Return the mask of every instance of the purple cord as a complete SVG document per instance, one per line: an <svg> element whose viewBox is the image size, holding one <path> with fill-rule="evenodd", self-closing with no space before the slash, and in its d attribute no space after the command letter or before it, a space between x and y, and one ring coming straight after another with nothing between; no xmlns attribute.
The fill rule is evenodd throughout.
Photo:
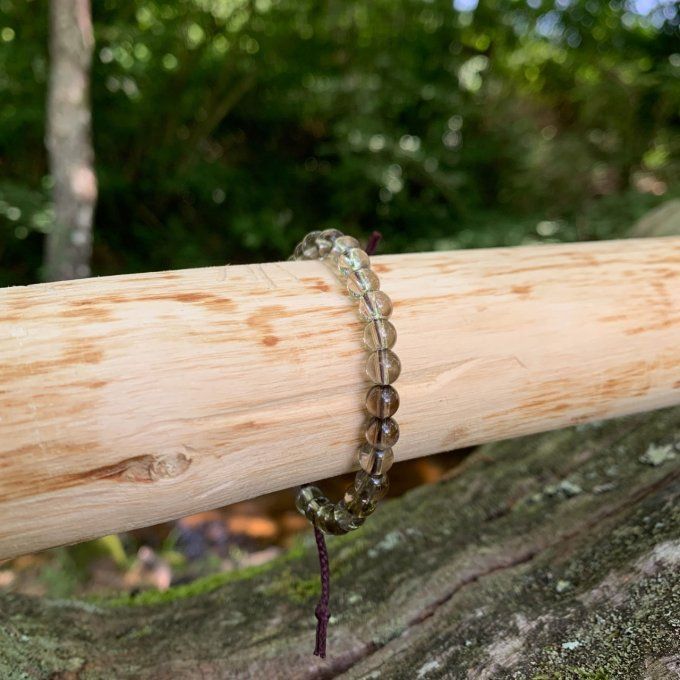
<svg viewBox="0 0 680 680"><path fill-rule="evenodd" d="M318 656L323 659L326 657L326 645L328 624L330 617L329 607L330 585L330 573L328 553L323 532L314 525L314 531L318 553L320 569L321 593L320 598L315 610L315 614L317 619L316 638L316 643L314 651L314 655Z"/></svg>
<svg viewBox="0 0 680 680"><path fill-rule="evenodd" d="M365 250L366 254L372 256L376 251L378 245L382 238L382 234L378 231L373 231L368 240Z"/></svg>

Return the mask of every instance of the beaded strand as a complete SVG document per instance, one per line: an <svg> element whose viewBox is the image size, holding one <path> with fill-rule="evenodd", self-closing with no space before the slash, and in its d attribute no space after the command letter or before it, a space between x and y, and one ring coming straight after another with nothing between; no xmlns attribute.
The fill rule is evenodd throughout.
<svg viewBox="0 0 680 680"><path fill-rule="evenodd" d="M340 501L336 504L330 501L318 487L309 485L301 487L296 498L296 507L320 532L337 535L344 534L361 526L387 492L389 485L387 473L395 460L392 449L399 437L399 427L392 417L399 407L399 395L392 385L397 379L401 371L400 361L392 349L396 341L396 331L389 319L392 312L391 300L380 288L379 278L370 267L370 259L357 240L335 229L309 232L295 248L292 260L319 260L327 264L346 286L349 296L358 302L358 314L366 322L363 333L363 343L369 353L366 364L366 373L374 384L368 391L365 402L369 417L365 430L366 443L361 445L357 453L360 470Z"/></svg>

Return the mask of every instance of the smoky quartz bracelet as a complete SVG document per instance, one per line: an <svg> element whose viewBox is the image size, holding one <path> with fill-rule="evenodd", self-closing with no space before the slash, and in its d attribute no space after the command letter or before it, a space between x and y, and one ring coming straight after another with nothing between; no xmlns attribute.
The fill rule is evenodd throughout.
<svg viewBox="0 0 680 680"><path fill-rule="evenodd" d="M324 534L344 534L361 526L388 490L387 472L392 465L394 459L392 448L399 438L399 428L393 417L399 406L399 396L392 384L399 376L401 369L400 361L392 349L396 341L396 331L389 319L392 312L391 300L380 288L379 278L371 269L369 258L380 236L377 232L365 250L361 249L357 240L334 229L310 232L296 247L291 260L322 260L344 282L350 297L357 301L359 314L364 321L363 343L369 353L366 364L366 373L374 384L368 391L365 402L369 417L365 427L365 442L358 449L358 462L361 469L338 503L331 502L318 487L310 485L302 486L296 496L296 507L313 524L321 571L321 596L315 611L317 622L315 655L325 658L327 625L330 617L329 608L330 569Z"/></svg>
<svg viewBox="0 0 680 680"><path fill-rule="evenodd" d="M374 384L368 391L365 402L369 417L365 429L366 442L360 446L357 454L360 470L340 501L333 504L317 486L303 486L297 494L296 503L298 509L315 527L327 534L344 534L361 526L388 490L387 472L392 465L394 459L392 448L399 438L399 428L393 417L399 406L399 395L392 385L399 376L401 369L400 361L392 349L396 340L396 331L389 319L392 312L391 300L380 288L379 278L371 269L369 256L359 245L357 240L334 229L310 232L296 247L291 260L320 260L327 264L346 286L349 295L358 302L358 313L365 322L362 342L369 353L366 364L366 373Z"/></svg>

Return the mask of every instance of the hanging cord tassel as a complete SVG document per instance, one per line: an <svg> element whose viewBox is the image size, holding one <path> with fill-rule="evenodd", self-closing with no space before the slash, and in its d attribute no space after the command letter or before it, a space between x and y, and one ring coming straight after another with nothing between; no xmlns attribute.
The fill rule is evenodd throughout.
<svg viewBox="0 0 680 680"><path fill-rule="evenodd" d="M326 655L327 633L330 616L329 606L330 592L330 569L327 548L323 532L314 525L314 533L317 547L320 570L321 592L320 598L315 609L315 615L317 619L316 640L314 654L325 660ZM373 231L369 238L365 250L369 256L374 254L382 237L381 232Z"/></svg>
<svg viewBox="0 0 680 680"><path fill-rule="evenodd" d="M321 591L320 598L315 610L315 614L317 619L316 638L316 643L314 651L314 655L318 656L323 659L326 657L326 652L327 630L330 617L329 607L330 587L330 573L328 553L323 532L314 525L314 531L318 553L320 569Z"/></svg>

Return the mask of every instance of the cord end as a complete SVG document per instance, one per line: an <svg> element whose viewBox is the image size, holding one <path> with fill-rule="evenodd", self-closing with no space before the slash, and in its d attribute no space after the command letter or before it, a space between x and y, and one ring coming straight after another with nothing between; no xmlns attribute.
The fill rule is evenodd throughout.
<svg viewBox="0 0 680 680"><path fill-rule="evenodd" d="M370 256L374 255L381 240L382 240L382 236L381 232L377 231L373 231L369 237L365 248L365 252Z"/></svg>
<svg viewBox="0 0 680 680"><path fill-rule="evenodd" d="M315 610L315 615L317 619L316 640L314 655L319 657L325 660L326 654L327 632L330 615L329 607L330 591L330 571L328 555L324 534L318 527L314 526L314 532L318 553L320 569L321 591L321 595Z"/></svg>

